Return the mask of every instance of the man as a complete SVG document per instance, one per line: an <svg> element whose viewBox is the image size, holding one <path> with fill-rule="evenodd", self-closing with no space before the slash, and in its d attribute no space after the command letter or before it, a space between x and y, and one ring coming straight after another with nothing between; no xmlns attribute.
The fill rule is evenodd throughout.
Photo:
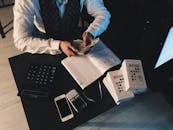
<svg viewBox="0 0 173 130"><path fill-rule="evenodd" d="M37 53L41 54L44 53L54 55L59 54L63 52L66 56L71 56L75 55L78 50L72 46L72 42L75 38L78 32L77 30L80 19L80 16L83 8L86 7L88 14L92 16L94 19L83 33L82 37L83 41L82 45L85 46L90 43L90 41L104 32L107 28L110 22L110 13L104 5L103 0L16 0L13 11L14 11L14 34L13 34L15 46L22 51L33 53ZM41 32L41 36L37 34L35 28Z"/></svg>

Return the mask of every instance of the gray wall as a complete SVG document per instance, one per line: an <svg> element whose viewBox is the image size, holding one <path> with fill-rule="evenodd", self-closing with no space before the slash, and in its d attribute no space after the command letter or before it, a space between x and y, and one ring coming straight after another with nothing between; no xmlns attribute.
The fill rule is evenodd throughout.
<svg viewBox="0 0 173 130"><path fill-rule="evenodd" d="M172 4L173 2L173 0L167 0L170 1Z"/></svg>

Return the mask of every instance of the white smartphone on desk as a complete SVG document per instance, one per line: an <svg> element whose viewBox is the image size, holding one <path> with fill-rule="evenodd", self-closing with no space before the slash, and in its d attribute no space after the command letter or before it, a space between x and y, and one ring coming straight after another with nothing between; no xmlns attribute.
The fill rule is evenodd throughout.
<svg viewBox="0 0 173 130"><path fill-rule="evenodd" d="M68 120L73 118L74 116L74 115L71 108L69 103L67 99L65 94L63 94L59 96L54 98L54 101L60 117L61 121L64 122Z"/></svg>

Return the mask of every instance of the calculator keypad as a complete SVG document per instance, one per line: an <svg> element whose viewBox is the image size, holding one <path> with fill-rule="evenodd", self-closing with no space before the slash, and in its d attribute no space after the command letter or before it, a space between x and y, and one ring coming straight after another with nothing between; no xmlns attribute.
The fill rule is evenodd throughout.
<svg viewBox="0 0 173 130"><path fill-rule="evenodd" d="M27 79L27 81L37 84L37 86L45 86L52 83L53 82L56 70L57 69L56 66L46 65L30 65L29 68L26 79Z"/></svg>

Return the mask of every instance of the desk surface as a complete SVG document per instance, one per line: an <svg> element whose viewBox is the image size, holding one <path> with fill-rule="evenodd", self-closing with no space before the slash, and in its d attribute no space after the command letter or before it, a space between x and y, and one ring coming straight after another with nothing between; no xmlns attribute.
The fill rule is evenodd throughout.
<svg viewBox="0 0 173 130"><path fill-rule="evenodd" d="M114 107L110 110L102 114L74 129L77 130L112 130L110 129L118 130L149 130L169 130L173 129L173 109L166 101L160 93L156 92L151 92L153 93L149 93L142 95L140 95L129 101L119 106ZM17 95L17 89L11 70L8 60L9 57L22 53L17 51L13 44L12 39L4 39L0 39L0 97L0 130L29 130L28 124L26 118L20 98ZM11 34L8 34L7 37L11 36Z"/></svg>

